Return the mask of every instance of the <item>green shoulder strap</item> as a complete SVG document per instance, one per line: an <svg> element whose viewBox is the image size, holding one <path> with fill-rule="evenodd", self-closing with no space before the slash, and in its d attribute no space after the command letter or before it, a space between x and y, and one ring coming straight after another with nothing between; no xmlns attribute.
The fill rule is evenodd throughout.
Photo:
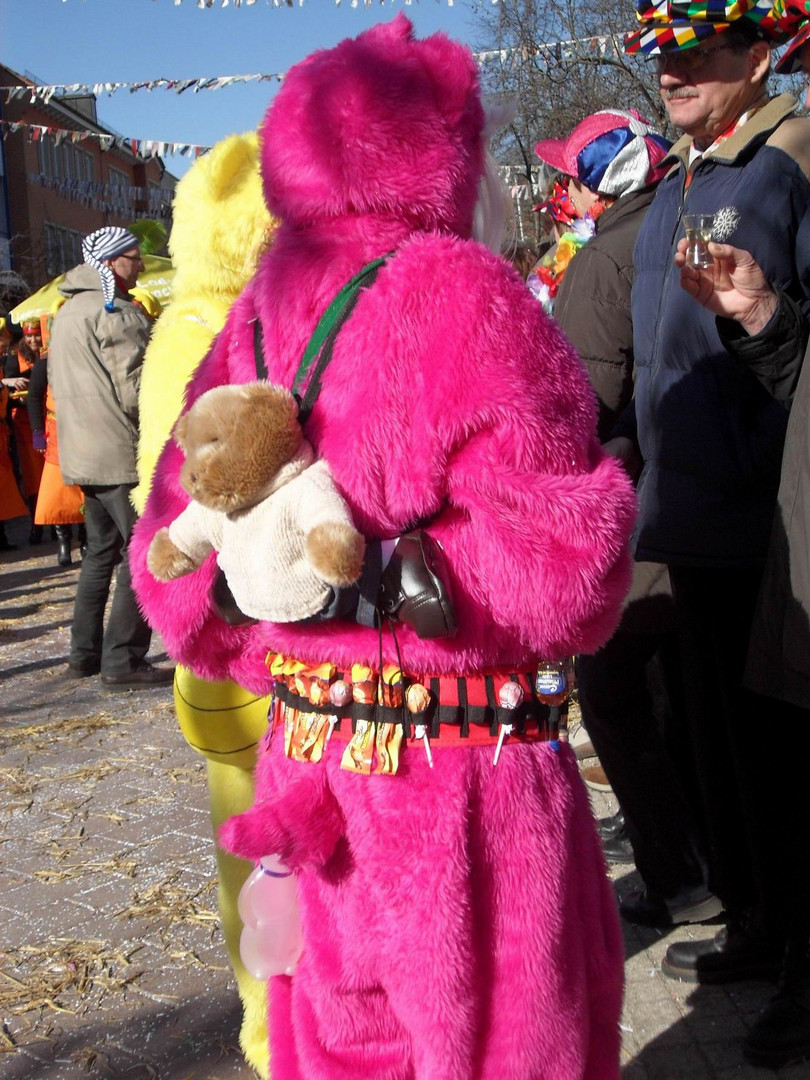
<svg viewBox="0 0 810 1080"><path fill-rule="evenodd" d="M299 401L299 417L302 424L308 419L320 391L322 375L331 358L333 344L338 332L353 310L363 288L371 285L375 279L379 270L393 253L390 253L369 263L343 287L331 303L318 323L306 347L293 382L292 391ZM254 350L258 378L267 378L267 369L264 361L261 325L257 317L254 326Z"/></svg>

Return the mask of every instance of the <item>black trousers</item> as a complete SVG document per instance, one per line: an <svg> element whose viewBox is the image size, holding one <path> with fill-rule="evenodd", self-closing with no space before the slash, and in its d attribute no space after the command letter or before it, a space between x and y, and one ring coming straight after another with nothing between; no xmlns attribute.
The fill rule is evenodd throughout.
<svg viewBox="0 0 810 1080"><path fill-rule="evenodd" d="M730 915L752 915L755 923L778 938L788 935L796 915L798 879L792 861L797 858L807 870L809 840L806 829L795 827L807 817L799 770L808 759L790 743L784 721L794 710L780 702L758 696L743 687L743 674L761 573L758 569L718 569L670 567L684 670L687 721L707 833L710 887L722 898ZM807 726L798 733L802 747L807 745Z"/></svg>
<svg viewBox="0 0 810 1080"><path fill-rule="evenodd" d="M87 551L82 561L74 608L71 632L70 664L86 670L101 670L103 674L122 673L136 669L146 656L151 638L151 629L141 614L132 588L127 548L136 515L129 498L133 485L84 486ZM105 631L104 624L105 610L116 564L118 568L112 604Z"/></svg>
<svg viewBox="0 0 810 1080"><path fill-rule="evenodd" d="M675 632L630 632L620 627L611 640L595 654L578 658L578 690L583 722L625 816L637 867L648 891L671 898L682 888L707 884L707 867L701 852L701 830L693 808L693 785L688 752L683 741L679 654ZM655 697L652 692L651 673L657 675Z"/></svg>

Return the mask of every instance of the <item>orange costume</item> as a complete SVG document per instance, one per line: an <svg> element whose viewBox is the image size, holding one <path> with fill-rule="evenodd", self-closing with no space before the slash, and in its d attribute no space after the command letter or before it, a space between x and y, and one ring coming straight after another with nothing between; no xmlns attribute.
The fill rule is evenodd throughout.
<svg viewBox="0 0 810 1080"><path fill-rule="evenodd" d="M12 465L9 449L10 433L9 425L6 420L9 406L9 389L0 382L0 522L27 515L27 509L19 490Z"/></svg>

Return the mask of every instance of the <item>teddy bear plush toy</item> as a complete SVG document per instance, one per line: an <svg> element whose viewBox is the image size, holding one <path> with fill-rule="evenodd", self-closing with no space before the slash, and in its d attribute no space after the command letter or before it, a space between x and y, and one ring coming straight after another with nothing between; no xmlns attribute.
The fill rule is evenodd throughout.
<svg viewBox="0 0 810 1080"><path fill-rule="evenodd" d="M168 583L157 581L146 565L152 538L186 507L182 450L170 441L159 458L154 486L129 546L139 601L172 655L206 678L230 678L274 699L257 760L255 803L219 830L227 849L251 860L276 853L295 875L304 947L295 974L270 977L268 1018L273 1080L474 1080L481 1077L618 1080L624 952L614 897L573 752L559 741L538 694L540 662L600 648L616 626L629 581L628 542L635 508L632 484L597 442L595 401L579 357L503 258L495 214L505 198L485 152L491 132L471 52L440 34L418 41L407 18L400 16L291 67L263 122L260 144L265 195L280 229L187 390L187 409L213 387L256 380L256 326L260 326L268 380L291 388L314 330L350 281L384 256L386 260L339 330L305 436L329 467L365 540L391 541L419 524L442 546L458 627L455 637L424 639L409 625L368 627L347 619L230 626L217 617L211 596L217 560Z"/></svg>
<svg viewBox="0 0 810 1080"><path fill-rule="evenodd" d="M327 463L316 459L297 422L298 405L290 392L262 381L240 386L216 387L204 394L176 424L173 437L186 456L179 481L193 501L168 527L160 530L152 540L148 555L148 567L158 580L169 581L197 569L214 550L239 609L252 619L285 622L303 620L320 612L332 599L333 589L353 585L362 573L365 543L353 525L348 508L332 480Z"/></svg>

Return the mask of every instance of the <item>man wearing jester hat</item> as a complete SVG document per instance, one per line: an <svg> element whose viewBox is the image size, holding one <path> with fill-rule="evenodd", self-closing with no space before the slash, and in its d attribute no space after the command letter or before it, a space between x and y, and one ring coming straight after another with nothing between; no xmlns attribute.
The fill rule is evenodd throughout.
<svg viewBox="0 0 810 1080"><path fill-rule="evenodd" d="M672 122L686 133L671 151L672 169L659 186L636 243L632 307L637 378L633 411L612 446L620 455L638 448L645 464L638 488L639 514L634 538L636 559L668 563L679 623L692 760L698 782L696 808L706 834L710 889L723 900L728 924L714 939L677 942L669 947L662 968L671 977L703 984L778 975L790 929L782 915L789 871L773 843L773 829L786 827L784 766L763 744L784 723L778 702L759 698L743 686L743 672L774 512L788 414L775 388L762 385L751 366L726 351L714 315L678 285L674 257L685 232L684 215L711 215L712 239L750 250L775 285L810 310L810 121L793 117L798 102L788 94L769 98L766 87L772 45L786 38L769 1L639 2L639 28L625 39L626 51L646 53L658 72L660 92Z"/></svg>
<svg viewBox="0 0 810 1080"><path fill-rule="evenodd" d="M766 275L749 252L729 244L710 244L711 264L704 268L687 265L685 240L680 241L675 259L685 292L715 316L719 335L730 356L741 366L749 369L766 389L789 411L776 513L753 624L744 677L745 686L761 695L763 715L778 709L784 731L790 731L790 757L783 754L780 767L780 803L769 801L768 816L777 823L770 842L782 892L782 906L770 915L785 927L786 947L776 993L747 1034L742 1052L753 1064L775 1069L810 1057L810 821L810 811L800 773L810 751L810 549L808 538L810 486L810 453L809 449L810 381L806 356L808 321L806 306ZM805 0L789 0L780 14L780 25L793 37L774 69L780 74L810 73L810 4Z"/></svg>

